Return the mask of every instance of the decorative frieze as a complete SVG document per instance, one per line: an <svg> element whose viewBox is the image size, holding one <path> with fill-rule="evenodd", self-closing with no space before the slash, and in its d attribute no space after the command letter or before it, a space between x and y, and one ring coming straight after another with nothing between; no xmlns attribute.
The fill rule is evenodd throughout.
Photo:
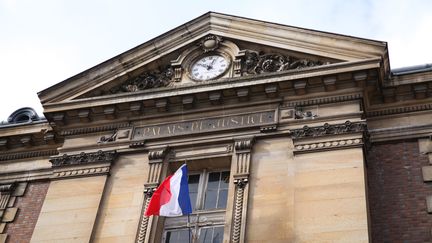
<svg viewBox="0 0 432 243"><path fill-rule="evenodd" d="M347 121L343 124L330 124L326 123L322 126L313 127L305 126L300 129L295 129L291 131L292 138L295 139L305 138L312 137L317 137L334 135L354 133L364 132L367 128L366 123L362 122L353 122Z"/></svg>
<svg viewBox="0 0 432 243"><path fill-rule="evenodd" d="M308 59L300 59L292 56L288 56L280 54L272 53L266 53L249 50L246 51L243 59L242 72L243 76L260 74L264 73L277 72L288 70L292 70L318 66L322 65L327 64L320 61L315 61Z"/></svg>
<svg viewBox="0 0 432 243"><path fill-rule="evenodd" d="M124 82L120 85L110 89L110 93L134 92L147 89L163 87L169 86L169 85L173 80L175 73L174 69L170 66L158 69L144 72L137 76L129 79Z"/></svg>
<svg viewBox="0 0 432 243"><path fill-rule="evenodd" d="M58 171L57 169L53 174L53 175L52 179L68 177L86 176L93 175L104 174L108 174L110 170L110 166L104 166L100 167L91 168L73 169L69 169Z"/></svg>
<svg viewBox="0 0 432 243"><path fill-rule="evenodd" d="M154 125L139 127L134 130L133 139L135 140L153 138L191 134L198 133L241 128L246 127L262 126L263 125L274 124L276 121L275 110L271 110L269 111L265 111L246 114L202 119L193 120L181 122L171 123L160 125Z"/></svg>
<svg viewBox="0 0 432 243"><path fill-rule="evenodd" d="M71 155L69 155L65 154L61 156L51 158L50 161L52 164L52 168L66 166L80 165L98 163L112 163L115 159L117 156L117 152L115 151L106 151L98 150L100 151L87 153L83 152L79 154Z"/></svg>
<svg viewBox="0 0 432 243"><path fill-rule="evenodd" d="M323 141L310 143L300 144L295 145L294 155L295 154L302 153L317 152L325 150L343 149L353 147L359 147L363 145L363 139L361 138L349 138L351 139L335 140Z"/></svg>

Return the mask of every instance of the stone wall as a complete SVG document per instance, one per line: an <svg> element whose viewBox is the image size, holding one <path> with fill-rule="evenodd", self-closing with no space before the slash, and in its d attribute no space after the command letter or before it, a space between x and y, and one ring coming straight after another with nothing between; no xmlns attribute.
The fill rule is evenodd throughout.
<svg viewBox="0 0 432 243"><path fill-rule="evenodd" d="M400 140L398 141L373 144L367 155L368 165L368 189L372 242L431 242L431 237L432 215L428 214L427 210L426 197L432 194L432 183L425 183L423 180L421 167L429 165L427 156L419 153L419 144L417 140Z"/></svg>

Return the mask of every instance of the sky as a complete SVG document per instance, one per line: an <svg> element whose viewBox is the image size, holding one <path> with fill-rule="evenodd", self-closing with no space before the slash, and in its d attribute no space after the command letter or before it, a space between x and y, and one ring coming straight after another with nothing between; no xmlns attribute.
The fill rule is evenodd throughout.
<svg viewBox="0 0 432 243"><path fill-rule="evenodd" d="M33 107L41 116L43 111L36 93L145 42L209 11L217 12L283 24L388 42L391 68L410 66L428 63L432 63L432 0L314 0L268 0L262 1L248 0L184 0L180 1L142 0L117 0L0 0L0 121L5 120L14 111L23 107Z"/></svg>

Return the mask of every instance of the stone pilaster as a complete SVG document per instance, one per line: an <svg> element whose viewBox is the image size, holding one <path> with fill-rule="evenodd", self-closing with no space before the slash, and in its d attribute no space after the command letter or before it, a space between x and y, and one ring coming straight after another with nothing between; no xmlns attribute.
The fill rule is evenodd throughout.
<svg viewBox="0 0 432 243"><path fill-rule="evenodd" d="M251 152L254 141L253 137L250 138L242 139L235 142L235 170L233 175L235 187L235 192L233 216L231 239L232 243L244 242L246 219L247 208L248 194L249 189L248 184L249 179L250 167Z"/></svg>
<svg viewBox="0 0 432 243"><path fill-rule="evenodd" d="M144 201L141 214L141 217L137 234L136 243L150 242L150 234L148 233L149 229L152 224L152 218L146 217L144 214L149 204L152 195L161 181L163 162L166 156L168 151L168 146L163 148L149 151L148 155L149 167L149 173L147 179L147 181L144 186Z"/></svg>

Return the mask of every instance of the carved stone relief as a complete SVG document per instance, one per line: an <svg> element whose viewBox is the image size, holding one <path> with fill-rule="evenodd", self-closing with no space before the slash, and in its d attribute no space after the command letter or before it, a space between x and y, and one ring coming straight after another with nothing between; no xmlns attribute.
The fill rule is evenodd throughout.
<svg viewBox="0 0 432 243"><path fill-rule="evenodd" d="M337 124L331 125L326 122L323 126L311 127L305 126L300 129L291 130L292 138L295 139L310 137L316 137L332 135L344 134L351 133L362 132L366 131L366 123L362 122L353 122L347 121L343 124Z"/></svg>
<svg viewBox="0 0 432 243"><path fill-rule="evenodd" d="M307 59L301 59L290 56L286 56L281 54L274 54L266 53L255 51L247 50L243 59L242 72L243 76L260 74L265 73L278 72L288 70L302 69L304 68L318 66L325 64L320 61L314 61Z"/></svg>
<svg viewBox="0 0 432 243"><path fill-rule="evenodd" d="M169 86L173 80L174 74L174 68L168 66L160 70L155 70L148 72L143 73L135 77L131 78L124 82L120 85L110 89L111 94L112 93L133 92L148 89L154 88L165 87Z"/></svg>

